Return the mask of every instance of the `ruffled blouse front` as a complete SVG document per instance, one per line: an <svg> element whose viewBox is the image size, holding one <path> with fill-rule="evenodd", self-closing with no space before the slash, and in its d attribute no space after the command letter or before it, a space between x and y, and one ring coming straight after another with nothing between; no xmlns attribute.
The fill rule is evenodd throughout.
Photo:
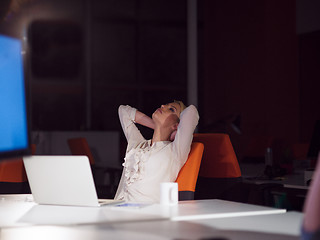
<svg viewBox="0 0 320 240"><path fill-rule="evenodd" d="M135 182L135 181L140 180L143 178L145 169L144 166L145 163L150 156L150 151L149 146L145 146L149 143L147 142L146 142L141 146L137 148L134 148L130 150L129 151L124 159L124 163L121 165L124 167L125 177L126 183L128 186Z"/></svg>

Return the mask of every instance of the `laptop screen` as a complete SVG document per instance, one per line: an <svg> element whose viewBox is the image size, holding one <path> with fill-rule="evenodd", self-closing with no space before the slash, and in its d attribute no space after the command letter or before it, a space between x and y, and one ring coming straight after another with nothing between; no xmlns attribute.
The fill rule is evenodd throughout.
<svg viewBox="0 0 320 240"><path fill-rule="evenodd" d="M6 36L0 34L0 159L8 158L18 156L22 156L29 153L29 138L27 118L24 73L22 53L22 45L20 40Z"/></svg>

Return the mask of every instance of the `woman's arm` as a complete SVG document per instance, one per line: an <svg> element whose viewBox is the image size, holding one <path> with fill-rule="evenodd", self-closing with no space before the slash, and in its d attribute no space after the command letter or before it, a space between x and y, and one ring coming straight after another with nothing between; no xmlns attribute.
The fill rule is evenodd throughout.
<svg viewBox="0 0 320 240"><path fill-rule="evenodd" d="M144 140L144 139L139 130L136 126L134 122L135 122L135 118L137 110L136 109L129 106L121 105L118 110L119 117L122 128L128 142L128 149L130 149L132 144L134 144L134 142L140 142Z"/></svg>
<svg viewBox="0 0 320 240"><path fill-rule="evenodd" d="M199 120L199 115L197 110L195 106L191 105L190 105L182 112L180 116L180 120L173 144L174 149L178 156L177 160L178 159L182 159L186 160L188 156L193 137L193 134ZM180 163L183 165L184 163L185 162Z"/></svg>
<svg viewBox="0 0 320 240"><path fill-rule="evenodd" d="M308 192L304 207L304 211L305 215L304 216L303 229L307 232L315 232L320 230L320 155L319 153L317 166L312 179L311 186Z"/></svg>
<svg viewBox="0 0 320 240"><path fill-rule="evenodd" d="M141 112L137 110L136 111L135 118L135 122L141 125L148 127L152 129L154 129L154 121L148 116Z"/></svg>

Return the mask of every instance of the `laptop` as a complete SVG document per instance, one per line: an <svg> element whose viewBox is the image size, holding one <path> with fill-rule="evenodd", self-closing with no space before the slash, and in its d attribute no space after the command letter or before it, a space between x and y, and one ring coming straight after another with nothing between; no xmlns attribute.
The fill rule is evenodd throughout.
<svg viewBox="0 0 320 240"><path fill-rule="evenodd" d="M76 206L87 206L98 207L104 205L116 204L124 202L119 200L107 199L99 200L97 194L94 182L88 157L86 156L71 156L33 156L23 157L23 160L34 201L39 204L59 205Z"/></svg>

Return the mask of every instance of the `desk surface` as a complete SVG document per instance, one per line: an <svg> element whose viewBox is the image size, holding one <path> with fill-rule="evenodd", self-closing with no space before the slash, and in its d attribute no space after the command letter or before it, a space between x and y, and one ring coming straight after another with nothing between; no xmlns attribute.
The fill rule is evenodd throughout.
<svg viewBox="0 0 320 240"><path fill-rule="evenodd" d="M93 224L103 222L113 222L142 221L166 219L164 216L152 214L145 214L137 212L123 211L116 211L118 209L110 206L96 207L59 206L51 205L39 205L33 202L33 199L31 195L25 194L27 195L0 195L0 227L13 227L18 226L41 225L64 225L87 224Z"/></svg>
<svg viewBox="0 0 320 240"><path fill-rule="evenodd" d="M210 221L200 220L194 221L190 221L192 222L200 224L218 229L236 231L246 231L266 233L299 236L303 217L303 213L299 212L292 211L282 214L260 215L239 217L229 218L224 218L210 219Z"/></svg>
<svg viewBox="0 0 320 240"><path fill-rule="evenodd" d="M193 240L257 240L299 240L298 229L298 224L300 220L299 216L294 218L294 224L292 224L292 216L290 213L280 214L258 216L251 216L247 218L258 218L263 221L266 216L268 221L276 221L280 216L285 215L277 221L281 225L277 228L280 228L284 219L291 219L291 227L294 234L290 233L276 231L272 231L274 225L266 226L264 230L260 227L265 221L260 224L257 222L253 224L254 219L250 221L246 220L249 224L245 227L243 225L231 227L231 225L240 223L245 217L229 218L223 220L233 220L229 224L221 223L219 219L213 219L190 221L158 221L136 222L129 222L121 224L107 224L103 223L96 225L74 226L39 226L12 228L5 228L0 231L0 240L41 239L51 240L61 239L76 240L80 239L101 240L109 239L116 240L139 240L143 239L154 240L172 240L176 239Z"/></svg>
<svg viewBox="0 0 320 240"><path fill-rule="evenodd" d="M38 205L33 202L31 195L0 195L0 227L9 226L34 225L59 225L82 224L87 224L105 222L109 223L114 222L142 221L153 220L164 220L179 221L231 217L241 216L262 215L287 212L285 209L280 209L220 200L216 199L210 200L186 201L181 201L178 205L172 206L163 206L159 204L144 205L141 207L120 207L114 206L92 207L76 207L45 205Z"/></svg>
<svg viewBox="0 0 320 240"><path fill-rule="evenodd" d="M187 239L229 239L235 240L266 239L280 240L299 239L299 231L303 214L295 212L285 212L284 210L219 200L208 200L180 202L177 206L167 207L156 204L138 208L100 207L71 207L38 205L33 202L30 195L0 195L0 240L39 239L66 239L70 240L77 239L87 239L96 240L105 239L134 240L146 239L150 240Z"/></svg>
<svg viewBox="0 0 320 240"><path fill-rule="evenodd" d="M162 217L170 219L172 221L182 221L202 219L222 218L244 216L261 215L265 215L279 213L284 213L287 211L284 209L280 209L268 207L242 203L227 201L216 199L212 199L210 200L184 201L179 202L179 204L175 206L167 207L169 206L162 206L158 204L151 205L140 209L132 208L124 209L126 208L120 208L119 211L133 212L147 214L155 214Z"/></svg>

